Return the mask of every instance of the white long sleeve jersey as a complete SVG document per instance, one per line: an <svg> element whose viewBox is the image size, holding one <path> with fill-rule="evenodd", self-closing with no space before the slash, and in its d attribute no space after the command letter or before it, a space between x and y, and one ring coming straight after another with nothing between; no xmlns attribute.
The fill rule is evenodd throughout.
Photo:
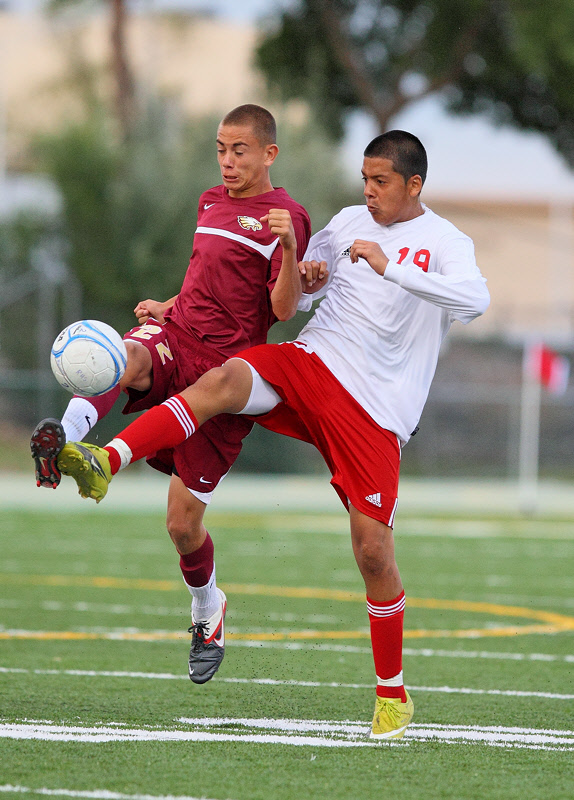
<svg viewBox="0 0 574 800"><path fill-rule="evenodd" d="M314 299L325 296L316 312L297 338L316 353L341 383L379 425L395 433L404 444L408 441L420 418L435 371L441 344L454 319L466 324L486 310L490 300L485 281L476 264L472 240L447 221L423 205L424 213L411 220L386 226L375 223L365 205L344 208L326 227L311 238L305 260L327 261L330 274L326 286L315 295L303 295L298 308L308 311ZM377 242L390 260L384 275L380 277L363 258L353 265L348 250L356 239Z"/></svg>

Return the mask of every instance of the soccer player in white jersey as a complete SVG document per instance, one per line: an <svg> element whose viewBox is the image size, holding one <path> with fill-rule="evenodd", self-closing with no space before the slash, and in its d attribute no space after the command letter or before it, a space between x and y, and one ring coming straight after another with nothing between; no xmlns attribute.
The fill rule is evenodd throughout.
<svg viewBox="0 0 574 800"><path fill-rule="evenodd" d="M331 472L332 483L349 512L352 548L365 585L377 684L371 737L379 739L401 738L412 717L414 704L403 686L402 645L405 596L394 554L393 525L397 502L400 453L418 423L436 367L441 342L455 319L465 324L486 311L490 297L475 261L472 240L422 204L420 197L427 170L426 150L410 132L392 131L376 137L365 150L362 173L366 206L344 208L323 230L312 237L300 269L316 274L315 297L325 298L295 342L255 347L241 352L166 403L147 412L118 435L106 448L92 448L88 458L70 442L58 457L61 471L75 477L83 497L99 496L119 469L155 450L176 445L214 415L223 412L250 415L266 428L313 443L321 452ZM294 235L286 218L282 235L286 240ZM312 299L302 296L299 307L308 308Z"/></svg>

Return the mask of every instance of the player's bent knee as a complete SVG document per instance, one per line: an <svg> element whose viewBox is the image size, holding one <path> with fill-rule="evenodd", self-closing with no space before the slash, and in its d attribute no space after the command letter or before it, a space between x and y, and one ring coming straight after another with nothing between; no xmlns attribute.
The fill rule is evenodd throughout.
<svg viewBox="0 0 574 800"><path fill-rule="evenodd" d="M166 525L169 535L179 553L189 553L199 548L205 539L206 532L202 523L193 516L183 513L179 509L174 511L168 510Z"/></svg>
<svg viewBox="0 0 574 800"><path fill-rule="evenodd" d="M357 563L362 575L366 575L374 577L384 575L394 564L394 558L389 558L381 548L371 543L355 548L355 555Z"/></svg>
<svg viewBox="0 0 574 800"><path fill-rule="evenodd" d="M353 526L353 549L358 566L363 576L380 577L395 567L394 545L392 530L383 524L372 520L362 521L366 524Z"/></svg>
<svg viewBox="0 0 574 800"><path fill-rule="evenodd" d="M204 398L211 414L216 413L238 413L245 405L250 396L252 378L250 370L246 363L236 359L232 359L219 367L213 368L207 372L192 386L181 393L194 409L198 399Z"/></svg>

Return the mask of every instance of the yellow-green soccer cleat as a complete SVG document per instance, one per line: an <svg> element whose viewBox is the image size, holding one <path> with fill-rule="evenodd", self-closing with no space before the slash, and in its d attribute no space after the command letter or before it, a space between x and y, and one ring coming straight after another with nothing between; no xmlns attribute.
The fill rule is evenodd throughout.
<svg viewBox="0 0 574 800"><path fill-rule="evenodd" d="M81 497L95 499L98 504L105 496L112 477L108 453L102 448L88 443L68 442L64 446L58 456L57 463L59 470L64 474L73 477L78 486Z"/></svg>
<svg viewBox="0 0 574 800"><path fill-rule="evenodd" d="M376 701L375 710L370 738L384 740L402 738L408 725L412 719L414 711L414 704L407 691L406 694L407 699L404 703L398 698L376 697Z"/></svg>

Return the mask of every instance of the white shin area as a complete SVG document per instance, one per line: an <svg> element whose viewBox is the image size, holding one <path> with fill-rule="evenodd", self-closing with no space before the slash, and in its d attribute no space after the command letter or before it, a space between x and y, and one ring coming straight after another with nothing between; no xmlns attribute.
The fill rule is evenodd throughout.
<svg viewBox="0 0 574 800"><path fill-rule="evenodd" d="M186 582L186 586L192 596L192 605L191 607L193 622L202 621L206 621L214 614L218 611L221 605L221 597L216 585L216 570L214 566L210 579L207 584L201 587L195 587L189 586Z"/></svg>
<svg viewBox="0 0 574 800"><path fill-rule="evenodd" d="M86 398L78 397L74 396L69 402L61 421L66 437L66 441L82 441L87 434L94 426L98 420L98 412L92 403Z"/></svg>

